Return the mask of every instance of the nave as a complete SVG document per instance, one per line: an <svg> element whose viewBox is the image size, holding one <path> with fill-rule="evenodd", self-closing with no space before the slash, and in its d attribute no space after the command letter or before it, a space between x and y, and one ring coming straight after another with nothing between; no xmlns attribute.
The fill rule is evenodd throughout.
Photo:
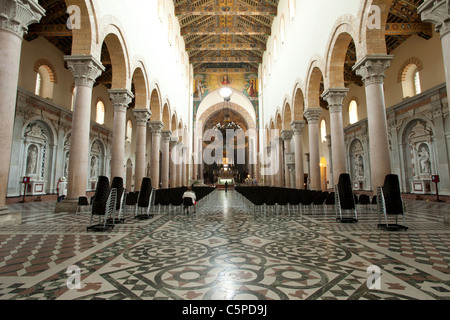
<svg viewBox="0 0 450 320"><path fill-rule="evenodd" d="M283 207L254 211L252 206L235 191L215 191L202 201L196 213L184 214L178 209L154 209L155 217L147 221L135 220L129 212L123 225L117 225L111 232L93 233L85 232L90 218L90 213L54 213L55 202L32 203L12 205L9 210L23 212L23 218L21 226L0 228L0 300L272 300L354 300L403 299L438 300L450 298L450 228L442 223L442 214L448 210L448 204L406 200L408 232L387 232L377 228L378 215L359 206L359 224L342 224L336 222L334 209L322 207L319 211L304 210L302 214L296 209ZM81 288L69 290L67 269L72 266L81 268ZM381 270L380 288L368 289L368 280L371 275L368 270L372 265Z"/></svg>

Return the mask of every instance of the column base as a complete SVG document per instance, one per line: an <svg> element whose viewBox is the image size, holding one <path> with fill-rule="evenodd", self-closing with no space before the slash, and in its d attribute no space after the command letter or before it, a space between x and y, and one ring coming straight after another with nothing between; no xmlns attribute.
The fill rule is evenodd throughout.
<svg viewBox="0 0 450 320"><path fill-rule="evenodd" d="M21 225L22 219L22 213L20 212L12 212L8 211L6 207L4 208L0 208L0 227L6 227L17 226Z"/></svg>
<svg viewBox="0 0 450 320"><path fill-rule="evenodd" d="M78 199L74 200L70 199L66 199L68 200L65 200L56 204L55 209L55 213L74 213L77 211L78 203Z"/></svg>

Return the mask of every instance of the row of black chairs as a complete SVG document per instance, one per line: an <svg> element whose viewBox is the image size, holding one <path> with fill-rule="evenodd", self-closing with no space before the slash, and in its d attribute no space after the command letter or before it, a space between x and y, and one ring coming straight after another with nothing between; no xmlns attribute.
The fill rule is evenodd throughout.
<svg viewBox="0 0 450 320"><path fill-rule="evenodd" d="M335 192L302 190L274 187L248 187L240 186L236 187L236 191L253 207L254 213L259 208L264 208L264 213L270 207L278 209L278 207L287 207L290 214L290 206L298 207L301 214L309 209L312 213L320 210L325 213L330 206L335 208L336 214L336 221L344 223L358 223L358 205L368 207L372 213L372 207L376 205L379 213L379 222L378 227L390 230L407 230L407 226L398 224L398 217L402 215L405 224L405 207L401 196L399 180L397 175L387 175L383 186L379 187L376 195L371 198L367 195L363 194L358 196L353 192L351 179L349 174L342 174L335 188ZM395 223L389 223L388 216L395 216L396 220ZM384 223L381 222L383 216L384 218Z"/></svg>

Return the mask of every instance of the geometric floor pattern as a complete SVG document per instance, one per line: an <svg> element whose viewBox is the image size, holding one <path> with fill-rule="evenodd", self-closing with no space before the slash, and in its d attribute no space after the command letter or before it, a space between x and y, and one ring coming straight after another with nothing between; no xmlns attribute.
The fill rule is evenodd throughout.
<svg viewBox="0 0 450 320"><path fill-rule="evenodd" d="M140 221L127 216L126 222L105 233L89 233L86 229L89 223L89 214L54 213L54 203L30 203L10 206L10 210L23 212L22 225L0 229L0 300L381 300L450 300L450 227L443 224L442 214L450 209L449 204L412 201L406 201L408 231L389 232L378 228L378 216L374 209L359 208L357 224L337 224L333 208L320 208L301 212L296 208L271 208L254 210L241 196L234 192L216 191L204 200L197 212L186 215L173 211L160 211L152 220ZM79 269L81 282L78 288L69 288L67 284L72 274L67 272L72 265Z"/></svg>

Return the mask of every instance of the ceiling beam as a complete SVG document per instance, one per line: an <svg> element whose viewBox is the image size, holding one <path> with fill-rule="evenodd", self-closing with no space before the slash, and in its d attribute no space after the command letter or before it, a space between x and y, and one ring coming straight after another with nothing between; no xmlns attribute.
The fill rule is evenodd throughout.
<svg viewBox="0 0 450 320"><path fill-rule="evenodd" d="M432 36L433 32L431 23L387 23L386 28L386 35L390 36L399 35L412 35L422 33L427 35Z"/></svg>
<svg viewBox="0 0 450 320"><path fill-rule="evenodd" d="M256 56L248 56L244 57L194 57L190 58L190 62L193 63L262 63L262 57Z"/></svg>
<svg viewBox="0 0 450 320"><path fill-rule="evenodd" d="M203 43L205 44L197 43L191 43L186 46L186 51L225 51L244 50L248 51L249 50L254 51L252 50L257 50L266 51L266 45L259 43L236 43L238 42L230 43L220 43L214 42L216 43Z"/></svg>
<svg viewBox="0 0 450 320"><path fill-rule="evenodd" d="M48 25L40 24L38 25L34 25L29 28L28 33L30 35L35 35L47 37L63 37L72 36L72 31L68 29L66 25L64 24L54 25L46 24Z"/></svg>
<svg viewBox="0 0 450 320"><path fill-rule="evenodd" d="M227 28L221 27L207 27L199 28L191 27L185 27L181 29L181 36L192 35L258 35L271 36L271 28L265 27L231 27Z"/></svg>
<svg viewBox="0 0 450 320"><path fill-rule="evenodd" d="M251 5L239 5L221 6L219 5L205 6L180 5L175 8L175 16L190 15L235 15L249 15L268 16L275 17L278 11L277 7L269 5L249 6Z"/></svg>

